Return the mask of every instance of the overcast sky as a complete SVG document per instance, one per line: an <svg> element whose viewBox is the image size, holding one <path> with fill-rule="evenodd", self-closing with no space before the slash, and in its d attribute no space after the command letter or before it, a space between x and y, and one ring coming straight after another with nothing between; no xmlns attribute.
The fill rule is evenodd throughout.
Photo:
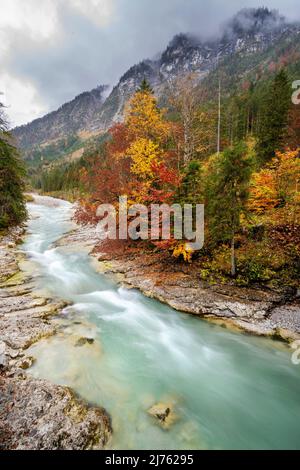
<svg viewBox="0 0 300 470"><path fill-rule="evenodd" d="M164 49L175 34L181 32L191 32L204 36L218 33L219 25L243 7L264 6L277 9L292 20L300 19L299 0L0 0L0 92L4 93L1 99L7 106L7 113L12 125L26 123L55 109L81 92L95 87L100 84L115 84L128 67L145 58L152 57Z"/></svg>

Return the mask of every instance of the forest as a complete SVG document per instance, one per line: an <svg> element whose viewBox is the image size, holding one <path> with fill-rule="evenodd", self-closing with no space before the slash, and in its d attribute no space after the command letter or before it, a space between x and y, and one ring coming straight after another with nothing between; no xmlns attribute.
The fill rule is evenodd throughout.
<svg viewBox="0 0 300 470"><path fill-rule="evenodd" d="M0 101L0 231L5 231L8 227L19 224L26 219L26 214L25 199L23 193L25 189L25 168L11 135L8 131L8 127L5 116L4 107Z"/></svg>
<svg viewBox="0 0 300 470"><path fill-rule="evenodd" d="M209 282L224 282L233 281L241 285L260 283L276 285L284 280L289 285L294 285L300 273L299 229L300 191L299 187L300 169L299 147L300 131L300 118L299 107L292 103L292 83L283 67L274 71L270 80L260 83L244 82L240 93L225 96L220 103L220 120L218 120L218 100L212 99L204 84L200 85L192 74L171 83L166 91L164 106L159 102L145 79L126 107L124 122L115 124L100 145L88 148L80 160L71 164L56 166L39 177L35 184L44 191L73 191L81 201L75 217L81 223L97 223L96 208L102 203L117 204L120 195L126 195L131 203L155 204L205 204L205 247L198 252L190 252L188 244L173 239L150 242L154 251L161 250L175 259L191 263L197 260L201 277Z"/></svg>
<svg viewBox="0 0 300 470"><path fill-rule="evenodd" d="M161 0L156 4L137 1L75 0L46 2L7 0L0 16L4 78L0 92L0 450L97 450L97 462L142 465L198 463L196 451L299 449L300 324L300 22L295 0L280 1L284 15L267 7L245 8L230 18L234 5L229 2L214 2ZM122 457L122 450L130 454L138 457Z"/></svg>

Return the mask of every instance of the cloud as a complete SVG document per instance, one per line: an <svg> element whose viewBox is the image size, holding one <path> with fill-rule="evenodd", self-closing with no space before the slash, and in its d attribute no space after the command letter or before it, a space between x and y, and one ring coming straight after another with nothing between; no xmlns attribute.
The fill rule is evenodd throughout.
<svg viewBox="0 0 300 470"><path fill-rule="evenodd" d="M112 19L115 12L115 0L88 0L90 1L82 0L67 0L71 6L73 6L78 9L80 13L88 18L92 22L99 26L105 26L109 25Z"/></svg>
<svg viewBox="0 0 300 470"><path fill-rule="evenodd" d="M1 88L5 90L5 98L4 102L6 103L7 107L6 111L11 121L13 116L14 121L18 123L28 122L28 117L36 117L44 115L48 110L48 103L44 103L42 99L38 94L35 88L30 81L21 80L16 77L3 73L5 74L1 74ZM9 102L7 98L7 97L9 97Z"/></svg>
<svg viewBox="0 0 300 470"><path fill-rule="evenodd" d="M112 85L133 64L145 58L151 57L163 50L174 35L180 32L190 32L202 36L210 36L219 32L220 24L225 22L241 8L261 6L261 0L233 0L229 2L224 0L137 0L42 0L1 0L0 29L0 91L5 92L5 102L9 105L8 112L12 124L24 123L56 108L79 93L105 83ZM291 19L299 18L298 7L298 0L264 0L263 4L268 7L277 8Z"/></svg>

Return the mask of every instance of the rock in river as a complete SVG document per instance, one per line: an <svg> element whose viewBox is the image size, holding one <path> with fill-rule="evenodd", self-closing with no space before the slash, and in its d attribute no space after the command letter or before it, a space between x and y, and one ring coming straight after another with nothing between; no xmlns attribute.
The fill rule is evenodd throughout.
<svg viewBox="0 0 300 470"><path fill-rule="evenodd" d="M154 405L148 410L149 414L154 417L157 421L164 429L168 429L176 420L176 416L173 409L172 405L170 405L163 403L158 403Z"/></svg>
<svg viewBox="0 0 300 470"><path fill-rule="evenodd" d="M76 341L75 346L76 347L80 347L85 345L88 344L90 345L94 343L95 340L92 338L87 338L83 337L77 340L79 341Z"/></svg>

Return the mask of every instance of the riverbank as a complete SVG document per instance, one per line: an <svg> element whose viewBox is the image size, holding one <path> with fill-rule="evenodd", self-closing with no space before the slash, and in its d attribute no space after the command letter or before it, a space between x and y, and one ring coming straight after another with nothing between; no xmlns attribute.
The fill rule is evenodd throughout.
<svg viewBox="0 0 300 470"><path fill-rule="evenodd" d="M192 289L198 289L199 284L191 285L192 274L190 266L159 259L159 254L131 250L122 252L116 247L111 254L96 252L97 238L93 229L75 226L71 221L73 206L66 202L37 196L35 202L28 205L30 217L25 243L20 247L10 242L4 251L13 254L12 260L6 259L5 266L17 264L26 282L20 282L20 273L11 274L3 283L12 283L11 288L27 289L27 299L45 299L41 304L23 310L22 319L31 318L30 310L34 307L37 323L52 328L53 333L42 332L41 339L28 348L5 344L6 369L2 374L2 422L3 448L75 448L102 448L105 439L109 441L105 448L122 449L218 449L298 448L299 401L296 391L299 387L298 369L291 361L291 351L284 343L237 333L202 320L203 313L188 315L179 313L157 301L146 298L137 291L119 287L133 288L138 281L149 297L161 282L163 297L169 288L170 301L183 302L185 293L187 311L189 298L196 302ZM61 304L56 312L45 319L37 314L37 309L54 305ZM10 297L3 318L13 325L15 307L9 308L13 295L2 297ZM215 286L210 298L206 297L207 308L215 308L214 302L222 302ZM111 440L108 418L102 407L109 411L114 431ZM172 418L169 428L165 426L164 416L168 409ZM238 308L231 292L232 310ZM78 402L71 389L86 402ZM231 432L223 425L231 422ZM17 349L21 352L20 357L14 357ZM197 299L202 309L203 299ZM18 331L12 339L21 337ZM13 371L13 360L18 361ZM10 287L3 286L2 293ZM97 271L107 272L98 276ZM85 403L93 403L93 409Z"/></svg>
<svg viewBox="0 0 300 470"><path fill-rule="evenodd" d="M102 449L110 438L111 430L109 417L103 409L90 406L75 396L69 388L55 385L47 381L33 378L25 372L34 363L34 358L27 354L27 348L43 338L50 337L56 333L55 317L62 311L66 303L43 297L35 292L34 269L20 252L20 245L25 235L25 228L16 228L0 238L0 450L17 449L35 450L62 449Z"/></svg>
<svg viewBox="0 0 300 470"><path fill-rule="evenodd" d="M87 250L95 261L95 268L100 272L112 277L114 281L125 287L138 289L145 295L167 304L176 310L201 317L223 326L255 335L273 337L280 340L291 342L300 338L300 299L299 292L284 288L276 290L240 287L228 285L210 285L202 281L195 267L163 258L161 253L154 253L145 249L141 252L139 248L122 251L101 251L95 231L92 227L78 227L61 239L56 245L76 247L81 250Z"/></svg>

